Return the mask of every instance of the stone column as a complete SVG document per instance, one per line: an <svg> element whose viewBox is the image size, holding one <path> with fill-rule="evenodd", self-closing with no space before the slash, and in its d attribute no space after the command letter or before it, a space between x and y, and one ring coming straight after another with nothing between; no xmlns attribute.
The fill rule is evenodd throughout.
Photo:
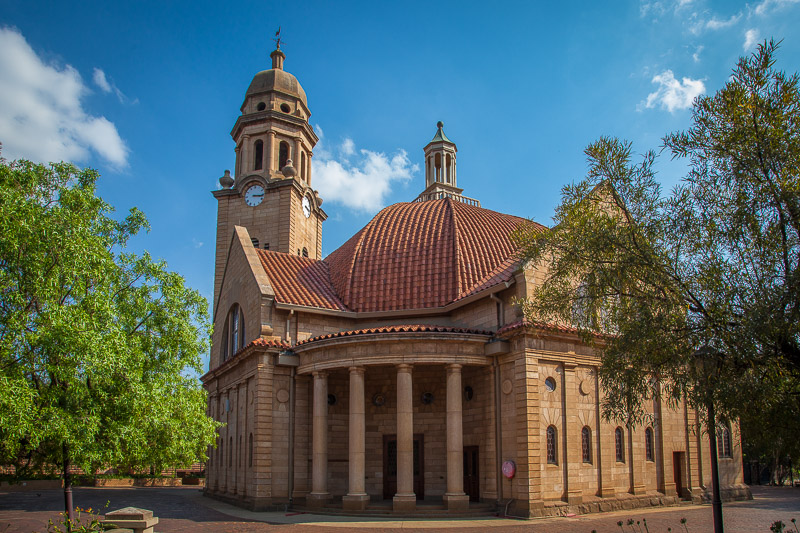
<svg viewBox="0 0 800 533"><path fill-rule="evenodd" d="M266 169L267 167L267 175L270 176L272 172L276 170L274 167L275 165L275 143L276 131L268 131L267 144L266 148L267 156Z"/></svg>
<svg viewBox="0 0 800 533"><path fill-rule="evenodd" d="M294 144L293 153L291 158L293 161L293 165L297 172L297 177L302 176L301 169L300 167L302 163L301 158L301 137L297 136L294 140Z"/></svg>
<svg viewBox="0 0 800 533"><path fill-rule="evenodd" d="M416 509L416 497L413 487L413 401L412 366L408 364L398 364L397 369L397 492L393 499L393 510L401 512L412 511Z"/></svg>
<svg viewBox="0 0 800 533"><path fill-rule="evenodd" d="M469 507L469 498L463 491L463 439L462 416L462 403L461 399L462 383L461 374L462 364L448 364L447 369L446 385L447 389L446 408L446 427L447 489L443 499L450 511L466 511Z"/></svg>
<svg viewBox="0 0 800 533"><path fill-rule="evenodd" d="M349 493L343 497L343 508L349 510L362 510L366 509L369 497L365 490L365 416L364 367L355 367L349 367L350 375L349 420Z"/></svg>
<svg viewBox="0 0 800 533"><path fill-rule="evenodd" d="M252 151L250 145L250 136L247 134L243 134L242 138L241 159L242 163L240 166L240 171L242 175L247 175L252 171L253 165L251 159L251 155Z"/></svg>
<svg viewBox="0 0 800 533"><path fill-rule="evenodd" d="M313 411L312 436L312 490L307 499L308 506L322 507L330 497L327 488L327 464L328 460L327 447L327 437L328 385L326 372L313 372L314 384Z"/></svg>

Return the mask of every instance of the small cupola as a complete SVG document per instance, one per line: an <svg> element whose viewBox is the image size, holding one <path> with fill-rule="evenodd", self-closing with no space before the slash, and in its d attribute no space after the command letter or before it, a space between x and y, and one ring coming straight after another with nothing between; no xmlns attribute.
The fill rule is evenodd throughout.
<svg viewBox="0 0 800 533"><path fill-rule="evenodd" d="M424 149L425 155L425 160L426 188L437 183L457 187L456 174L456 159L457 147L445 134L443 130L443 121L437 122L437 131L433 138Z"/></svg>
<svg viewBox="0 0 800 533"><path fill-rule="evenodd" d="M443 121L438 121L436 133L430 142L424 147L425 163L425 190L418 196L416 201L422 201L437 200L447 198L472 205L481 206L479 201L462 195L463 189L458 188L457 183L456 161L457 149L456 144L449 139L443 131Z"/></svg>

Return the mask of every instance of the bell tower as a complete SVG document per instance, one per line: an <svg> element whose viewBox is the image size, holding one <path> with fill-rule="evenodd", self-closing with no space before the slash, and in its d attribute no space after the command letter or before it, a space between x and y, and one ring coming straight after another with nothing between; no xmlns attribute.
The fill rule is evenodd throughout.
<svg viewBox="0 0 800 533"><path fill-rule="evenodd" d="M321 260L321 238L322 222L328 217L321 208L322 200L312 186L312 166L313 148L319 140L308 121L311 115L305 92L296 77L283 69L285 55L279 45L270 55L272 68L257 73L249 85L231 134L235 144L235 163L233 175L228 170L220 180L221 189L213 192L218 201L215 297L217 296L234 226L242 226L247 229L254 247Z"/></svg>

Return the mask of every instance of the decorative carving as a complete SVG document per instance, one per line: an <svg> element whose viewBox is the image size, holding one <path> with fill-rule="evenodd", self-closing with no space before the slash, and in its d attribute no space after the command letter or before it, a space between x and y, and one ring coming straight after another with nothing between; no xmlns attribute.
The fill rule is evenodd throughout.
<svg viewBox="0 0 800 533"><path fill-rule="evenodd" d="M289 399L289 392L285 389L279 389L276 394L276 399L277 397L278 402L283 403L287 402Z"/></svg>
<svg viewBox="0 0 800 533"><path fill-rule="evenodd" d="M502 386L502 392L505 394L509 394L513 391L513 386L511 380L507 379L503 381Z"/></svg>

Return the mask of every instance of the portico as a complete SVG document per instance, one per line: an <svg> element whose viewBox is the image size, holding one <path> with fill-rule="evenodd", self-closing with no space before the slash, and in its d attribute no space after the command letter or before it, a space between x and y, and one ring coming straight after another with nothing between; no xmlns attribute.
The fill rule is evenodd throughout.
<svg viewBox="0 0 800 533"><path fill-rule="evenodd" d="M426 353L420 334L398 335L388 342L385 335L365 335L344 344L314 340L296 348L302 361L297 373L313 375L311 472L312 486L306 502L311 508L332 505L335 498L329 486L332 476L329 469L329 448L343 443L331 442L328 428L339 424L329 418L329 411L335 410L341 396L347 398L347 493L341 496L342 508L349 510L365 510L371 501L380 501L389 495L396 512L413 512L426 490L428 499L441 500L449 511L466 511L469 507L469 497L464 491L463 371L467 362L477 371L491 374L491 360L481 353L487 338L482 334L456 334L463 342L467 336L474 346L474 355ZM329 379L332 375L347 383L347 391L339 389L339 396L329 392ZM416 349L416 355L393 356L384 352L384 347L393 351L403 344ZM367 444L368 426L370 442L385 441L380 450ZM327 355L325 363L320 361L323 352ZM394 494L387 494L386 488L394 489ZM465 351L461 342L456 351ZM461 362L452 361L456 355ZM354 353L365 354L353 358Z"/></svg>

